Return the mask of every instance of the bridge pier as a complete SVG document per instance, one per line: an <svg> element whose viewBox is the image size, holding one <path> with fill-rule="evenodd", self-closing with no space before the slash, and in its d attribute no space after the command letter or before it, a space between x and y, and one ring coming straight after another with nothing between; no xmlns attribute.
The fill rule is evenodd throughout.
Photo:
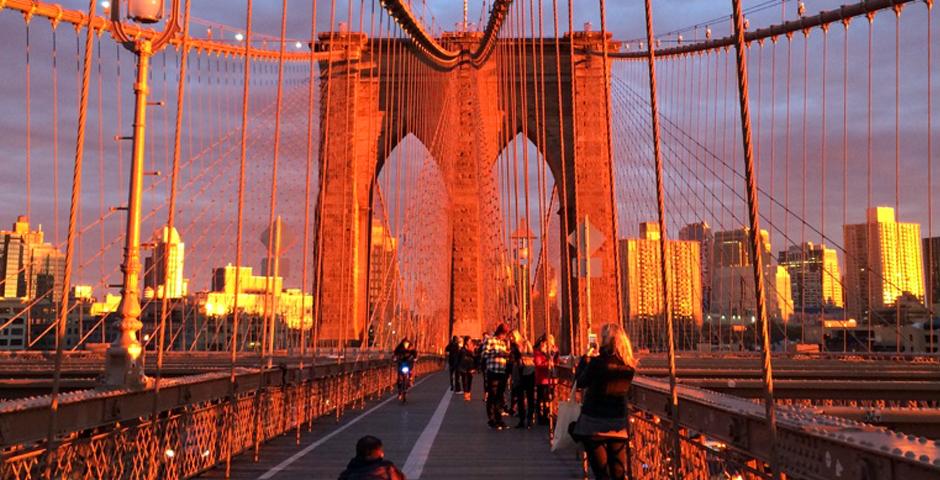
<svg viewBox="0 0 940 480"><path fill-rule="evenodd" d="M364 73L367 64L348 60L359 57L368 40L362 33L334 33L331 43L329 34L321 35L321 44L332 51L345 51L344 59L329 59L321 63L321 117L320 186L317 227L318 307L318 341L324 345L359 345L363 338L364 324L368 311L368 286L367 282L371 212L370 187L376 172L376 159L383 114L379 109L379 84L372 76Z"/></svg>

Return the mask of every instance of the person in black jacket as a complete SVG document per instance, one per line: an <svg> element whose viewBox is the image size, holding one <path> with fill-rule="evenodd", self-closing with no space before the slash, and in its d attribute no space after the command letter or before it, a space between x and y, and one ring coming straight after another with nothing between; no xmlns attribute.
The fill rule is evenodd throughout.
<svg viewBox="0 0 940 480"><path fill-rule="evenodd" d="M593 472L596 479L624 479L628 473L627 456L628 441L627 434L627 393L635 372L636 361L633 355L631 342L620 325L610 323L602 327L599 351L590 351L581 361L577 370L577 388L583 390L583 401L580 416L573 427L572 436L583 442Z"/></svg>
<svg viewBox="0 0 940 480"><path fill-rule="evenodd" d="M465 401L471 401L473 375L477 365L477 360L474 346L470 337L466 336L463 340L463 345L458 355L457 363L458 381Z"/></svg>
<svg viewBox="0 0 940 480"><path fill-rule="evenodd" d="M457 372L457 363L459 354L462 347L462 341L458 336L454 335L448 344L445 349L445 354L447 358L450 380L450 390L456 393L461 393L459 379Z"/></svg>
<svg viewBox="0 0 940 480"><path fill-rule="evenodd" d="M405 475L390 461L384 459L383 445L380 439L370 435L358 439L356 446L356 455L349 463L344 471L339 475L338 480L406 480Z"/></svg>

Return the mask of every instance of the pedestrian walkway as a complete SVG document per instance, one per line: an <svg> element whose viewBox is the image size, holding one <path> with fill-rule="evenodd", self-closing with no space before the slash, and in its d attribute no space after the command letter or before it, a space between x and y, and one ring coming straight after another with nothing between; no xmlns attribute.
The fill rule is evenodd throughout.
<svg viewBox="0 0 940 480"><path fill-rule="evenodd" d="M581 478L580 467L573 453L558 455L549 452L547 427L542 426L527 430L493 431L487 427L480 378L476 378L473 399L470 403L449 391L447 374L438 372L420 380L409 394L408 403L403 406L392 396L370 404L363 410L348 411L338 424L328 417L315 424L314 431L304 434L298 446L293 435L282 437L263 445L260 463L253 463L249 453L233 459L231 479L272 479L281 480L304 479L335 479L353 455L356 441L363 435L371 434L383 439L386 457L404 470L409 479L495 479L512 478L567 479ZM204 474L203 478L223 478L225 469L218 468ZM515 425L515 419L507 419L507 423Z"/></svg>

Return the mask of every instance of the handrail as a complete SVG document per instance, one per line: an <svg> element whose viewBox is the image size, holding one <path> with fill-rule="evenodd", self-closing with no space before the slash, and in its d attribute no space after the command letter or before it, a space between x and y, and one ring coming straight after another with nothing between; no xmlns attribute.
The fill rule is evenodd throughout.
<svg viewBox="0 0 940 480"><path fill-rule="evenodd" d="M776 447L784 460L785 471L796 478L822 479L837 478L849 479L880 478L895 480L935 479L940 472L940 443L913 435L906 435L869 424L821 414L818 409L795 406L776 406L781 434ZM768 427L763 406L748 399L682 384L678 386L679 401L678 422L683 428L724 444L755 459L765 461L769 458ZM638 415L649 415L665 420L670 418L669 386L666 380L637 375L632 382L628 399L631 407L631 418ZM559 367L560 388L571 384L573 375L570 367ZM807 448L829 455L805 455Z"/></svg>
<svg viewBox="0 0 940 480"><path fill-rule="evenodd" d="M154 389L119 388L82 390L61 394L59 398L59 434L65 435L128 421L149 415L153 408ZM394 368L393 360L387 359L321 363L300 368L281 365L263 370L241 366L236 368L234 395L254 394L261 388L279 387L327 377L344 377L354 372L382 368ZM45 395L0 402L0 448L43 440L48 432L48 416L50 396ZM166 379L161 382L157 411L166 412L185 406L222 400L232 394L230 372L226 370ZM426 356L422 366L439 366L442 360L438 357Z"/></svg>

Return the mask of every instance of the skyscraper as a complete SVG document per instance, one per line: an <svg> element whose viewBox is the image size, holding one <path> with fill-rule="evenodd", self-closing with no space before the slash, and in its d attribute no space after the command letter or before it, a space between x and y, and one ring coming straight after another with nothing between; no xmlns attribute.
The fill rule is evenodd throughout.
<svg viewBox="0 0 940 480"><path fill-rule="evenodd" d="M740 228L734 230L714 232L711 257L712 270L722 267L747 266L751 265L751 255L750 240L748 236L749 228ZM762 253L765 265L772 263L769 235L766 230L761 230L760 234L762 246Z"/></svg>
<svg viewBox="0 0 940 480"><path fill-rule="evenodd" d="M388 324L395 316L395 307L398 300L397 289L400 274L398 266L398 241L380 221L373 221L371 232L371 247L369 266L369 289L368 293L369 319L369 325L375 338L386 338L385 331Z"/></svg>
<svg viewBox="0 0 940 480"><path fill-rule="evenodd" d="M928 296L925 300L929 300L933 304L940 304L940 237L931 237L923 239L923 248L925 271L925 276L927 283L926 287Z"/></svg>
<svg viewBox="0 0 940 480"><path fill-rule="evenodd" d="M841 275L839 269L837 252L823 245L815 245L811 242L807 242L800 245L792 245L787 250L778 252L778 264L786 269L790 278L794 309L810 308L815 309L827 307L843 307L843 291L841 283Z"/></svg>
<svg viewBox="0 0 940 480"><path fill-rule="evenodd" d="M706 222L702 221L697 223L689 224L680 229L678 236L679 240L696 241L699 243L701 256L700 267L702 282L702 291L703 309L707 311L710 307L711 289L711 264L712 246L714 238L711 228Z"/></svg>
<svg viewBox="0 0 940 480"><path fill-rule="evenodd" d="M875 310L893 306L898 298L906 293L922 302L924 298L923 258L921 249L920 224L896 222L894 208L886 207L868 208L866 223L844 225L843 231L846 256L846 301L849 312L860 318L866 317L869 307Z"/></svg>
<svg viewBox="0 0 940 480"><path fill-rule="evenodd" d="M36 231L31 230L27 216L19 216L10 231L0 231L0 297L33 299L40 297L57 302L61 299L61 293L65 263L64 256L55 246L44 242L44 234L40 226Z"/></svg>
<svg viewBox="0 0 940 480"><path fill-rule="evenodd" d="M181 241L178 231L174 228L170 229L163 227L153 233L153 247L151 256L145 260L144 271L144 289L150 289L154 298L181 298L187 294L186 281L183 276L184 270L184 264L185 244Z"/></svg>
<svg viewBox="0 0 940 480"><path fill-rule="evenodd" d="M658 223L648 222L640 225L641 239L620 239L622 277L623 281L623 305L628 321L662 318L664 311L662 286L660 246L661 236ZM668 240L666 246L670 306L674 318L678 320L690 320L699 325L702 321L702 282L700 258L700 245L697 241Z"/></svg>
<svg viewBox="0 0 940 480"><path fill-rule="evenodd" d="M743 318L757 316L757 307L748 227L734 230L715 232L712 251L711 306L710 312L720 315ZM765 298L767 313L772 318L788 319L793 309L789 272L775 264L772 256L769 235L766 230L761 230L761 248L765 287Z"/></svg>

